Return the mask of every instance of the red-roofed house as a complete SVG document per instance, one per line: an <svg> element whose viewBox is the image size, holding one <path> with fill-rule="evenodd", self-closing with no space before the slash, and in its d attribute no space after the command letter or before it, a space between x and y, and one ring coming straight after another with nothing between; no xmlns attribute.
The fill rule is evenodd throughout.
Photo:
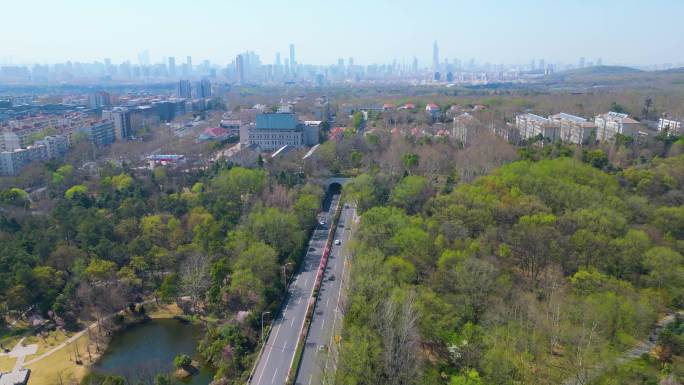
<svg viewBox="0 0 684 385"><path fill-rule="evenodd" d="M230 135L230 131L224 128L218 127L211 127L213 128L208 128L203 131L199 136L199 140L223 140L227 139Z"/></svg>
<svg viewBox="0 0 684 385"><path fill-rule="evenodd" d="M331 139L341 139L344 133L345 129L345 127L335 127L330 130L329 137Z"/></svg>
<svg viewBox="0 0 684 385"><path fill-rule="evenodd" d="M434 119L438 117L441 112L439 106L435 104L431 103L430 103L426 105L425 111Z"/></svg>

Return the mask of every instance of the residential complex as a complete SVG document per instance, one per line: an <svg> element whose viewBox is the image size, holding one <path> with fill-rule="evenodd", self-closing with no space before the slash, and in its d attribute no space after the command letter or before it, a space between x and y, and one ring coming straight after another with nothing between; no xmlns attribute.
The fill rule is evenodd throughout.
<svg viewBox="0 0 684 385"><path fill-rule="evenodd" d="M74 94L67 94L48 100L35 97L13 97L0 103L0 156L2 160L0 167L0 175L15 175L32 162L61 157L67 153L69 147L80 137L85 138L97 147L107 146L118 140L128 140L137 138L163 122L170 122L189 111L205 111L211 102L212 86L208 79L198 82L196 90L201 99L180 99L172 97L145 95L125 94L114 96L102 91ZM183 90L185 97L190 83L179 82L178 88Z"/></svg>
<svg viewBox="0 0 684 385"><path fill-rule="evenodd" d="M516 116L516 125L521 139L530 139L540 135L551 141L560 140L567 143L580 144L588 143L593 137L595 141L610 141L618 134L634 137L638 135L641 124L627 115L613 111L596 116L593 123L585 118L565 113L559 113L546 118L532 113L527 113Z"/></svg>

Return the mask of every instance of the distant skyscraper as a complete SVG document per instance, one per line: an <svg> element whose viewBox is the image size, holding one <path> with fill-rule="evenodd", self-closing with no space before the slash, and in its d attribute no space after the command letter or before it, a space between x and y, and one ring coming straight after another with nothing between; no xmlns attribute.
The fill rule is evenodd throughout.
<svg viewBox="0 0 684 385"><path fill-rule="evenodd" d="M105 72L107 75L111 75L113 71L112 63L110 58L105 58L104 60Z"/></svg>
<svg viewBox="0 0 684 385"><path fill-rule="evenodd" d="M211 83L208 79L205 78L196 84L196 94L198 98L207 98L211 97L212 94Z"/></svg>
<svg viewBox="0 0 684 385"><path fill-rule="evenodd" d="M276 66L280 66L281 64L281 56L280 52L276 52L275 64Z"/></svg>
<svg viewBox="0 0 684 385"><path fill-rule="evenodd" d="M597 66L601 66L603 65L602 60L602 58L598 58L596 64L597 62Z"/></svg>
<svg viewBox="0 0 684 385"><path fill-rule="evenodd" d="M141 66L145 66L149 65L149 50L146 49L143 51L138 55L139 63Z"/></svg>
<svg viewBox="0 0 684 385"><path fill-rule="evenodd" d="M295 64L296 63L295 56L295 48L294 44L290 44L289 47L290 55L289 59L290 65L291 70L294 72Z"/></svg>
<svg viewBox="0 0 684 385"><path fill-rule="evenodd" d="M437 42L435 39L433 46L433 69L435 72L439 70L439 51Z"/></svg>
<svg viewBox="0 0 684 385"><path fill-rule="evenodd" d="M174 77L176 74L175 57L169 57L168 60L168 66L169 76Z"/></svg>
<svg viewBox="0 0 684 385"><path fill-rule="evenodd" d="M417 57L414 57L413 60L412 66L412 70L414 74L418 72L418 61Z"/></svg>
<svg viewBox="0 0 684 385"><path fill-rule="evenodd" d="M192 97L191 90L191 84L189 80L181 80L178 82L177 89L177 96L180 98L190 99Z"/></svg>
<svg viewBox="0 0 684 385"><path fill-rule="evenodd" d="M539 62L539 68L543 74L544 70L545 72L545 61L544 59L540 59Z"/></svg>
<svg viewBox="0 0 684 385"><path fill-rule="evenodd" d="M584 68L585 66L585 57L581 57L579 60L579 65L578 63L579 68Z"/></svg>
<svg viewBox="0 0 684 385"><path fill-rule="evenodd" d="M536 69L536 60L534 59L532 59L530 65L530 67L531 71L535 71Z"/></svg>
<svg viewBox="0 0 684 385"><path fill-rule="evenodd" d="M351 68L354 66L354 61L353 57L349 57L348 60L348 67Z"/></svg>
<svg viewBox="0 0 684 385"><path fill-rule="evenodd" d="M103 91L99 91L89 95L89 103L91 108L98 108L102 107L111 106L111 97L109 93Z"/></svg>
<svg viewBox="0 0 684 385"><path fill-rule="evenodd" d="M241 55L237 55L235 62L236 72L236 76L237 82L239 85L243 85L245 80L244 73L245 72L243 55L239 54Z"/></svg>

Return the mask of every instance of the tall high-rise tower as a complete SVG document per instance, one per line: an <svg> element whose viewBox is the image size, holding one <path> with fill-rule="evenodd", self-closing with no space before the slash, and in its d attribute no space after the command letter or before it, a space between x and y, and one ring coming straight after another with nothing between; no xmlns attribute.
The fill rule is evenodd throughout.
<svg viewBox="0 0 684 385"><path fill-rule="evenodd" d="M280 66L281 64L281 56L280 52L276 52L275 63L276 66Z"/></svg>
<svg viewBox="0 0 684 385"><path fill-rule="evenodd" d="M290 44L289 47L290 55L289 59L290 63L290 67L293 72L294 72L295 64L296 63L295 56L295 49L294 44Z"/></svg>
<svg viewBox="0 0 684 385"><path fill-rule="evenodd" d="M190 99L192 97L191 92L191 84L189 80L180 80L177 85L177 96L180 98Z"/></svg>
<svg viewBox="0 0 684 385"><path fill-rule="evenodd" d="M244 73L245 72L243 55L239 54L236 58L235 63L236 71L236 75L237 81L239 85L243 85L245 80Z"/></svg>
<svg viewBox="0 0 684 385"><path fill-rule="evenodd" d="M439 69L439 51L437 42L435 39L433 46L433 69L436 73Z"/></svg>
<svg viewBox="0 0 684 385"><path fill-rule="evenodd" d="M168 60L168 71L170 76L173 77L176 75L175 57L169 57Z"/></svg>

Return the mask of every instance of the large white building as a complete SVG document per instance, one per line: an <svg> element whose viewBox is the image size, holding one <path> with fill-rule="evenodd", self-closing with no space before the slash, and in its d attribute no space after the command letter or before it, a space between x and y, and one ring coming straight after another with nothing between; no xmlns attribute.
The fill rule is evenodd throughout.
<svg viewBox="0 0 684 385"><path fill-rule="evenodd" d="M548 117L552 124L558 127L559 139L564 142L576 144L582 144L587 142L596 127L594 123L590 122L584 118L565 113L559 113Z"/></svg>
<svg viewBox="0 0 684 385"><path fill-rule="evenodd" d="M530 113L527 113L516 116L516 126L519 132L520 139L530 139L540 135L547 139L553 141L559 138L559 128L550 119Z"/></svg>
<svg viewBox="0 0 684 385"><path fill-rule="evenodd" d="M5 176L16 175L23 169L31 163L61 157L65 155L68 149L69 145L67 138L62 135L47 136L39 140L35 141L33 145L23 148L17 148L10 150L0 152L0 174Z"/></svg>
<svg viewBox="0 0 684 385"><path fill-rule="evenodd" d="M0 175L16 175L25 167L32 162L42 160L47 160L48 156L47 147L43 145L34 145L26 148L22 148L9 151L0 152Z"/></svg>
<svg viewBox="0 0 684 385"><path fill-rule="evenodd" d="M296 115L292 113L261 113L256 115L256 124L243 124L240 129L240 141L244 146L256 145L265 151L270 151L278 149L286 145L296 147L316 145L319 140L320 121L302 123L298 121Z"/></svg>
<svg viewBox="0 0 684 385"><path fill-rule="evenodd" d="M666 132L670 135L678 136L683 134L683 127L682 120L669 119L665 118L660 118L658 125L658 132Z"/></svg>
<svg viewBox="0 0 684 385"><path fill-rule="evenodd" d="M596 116L594 121L596 126L596 137L598 141L608 141L613 139L618 134L634 137L638 136L640 124L639 122L629 117L627 114L610 111L610 112Z"/></svg>

